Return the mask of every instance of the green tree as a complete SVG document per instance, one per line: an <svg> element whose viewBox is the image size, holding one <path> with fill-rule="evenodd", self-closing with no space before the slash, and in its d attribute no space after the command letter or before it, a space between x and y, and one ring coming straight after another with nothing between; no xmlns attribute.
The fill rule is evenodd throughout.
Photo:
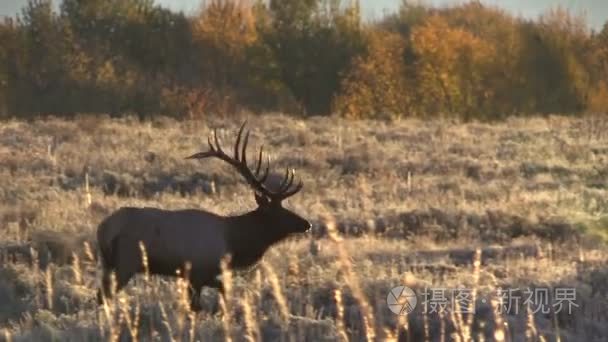
<svg viewBox="0 0 608 342"><path fill-rule="evenodd" d="M152 0L64 0L61 7L61 12L74 34L74 41L72 57L72 69L77 70L79 75L85 77L81 82L98 94L90 103L96 103L99 110L113 112L134 111L142 115L168 110L183 111L184 108L168 107L163 95L166 89L175 87L179 84L195 82L196 69L195 56L189 53L192 49L191 27L187 18L181 13L175 13L154 5Z"/></svg>
<svg viewBox="0 0 608 342"><path fill-rule="evenodd" d="M13 54L14 59L11 68L10 86L16 90L13 99L13 110L17 112L35 113L52 112L60 111L63 104L62 94L61 90L66 81L65 77L66 71L64 60L66 45L64 39L64 28L60 19L54 11L50 0L30 0L23 9L20 17L17 22L19 34L16 50Z"/></svg>
<svg viewBox="0 0 608 342"><path fill-rule="evenodd" d="M211 110L224 112L235 108L236 104L249 101L245 95L252 90L249 86L250 74L248 52L258 41L258 36L256 28L256 14L255 7L243 2L232 0L213 0L202 9L200 13L193 21L193 34L201 59L201 85L205 90L206 110Z"/></svg>
<svg viewBox="0 0 608 342"><path fill-rule="evenodd" d="M0 117L8 116L12 107L11 100L13 96L12 92L13 88L11 86L15 78L13 75L15 68L14 64L16 60L15 55L18 48L18 32L13 20L7 19L0 22L0 41L4 42L0 46Z"/></svg>
<svg viewBox="0 0 608 342"><path fill-rule="evenodd" d="M331 102L339 87L341 73L349 66L353 57L363 52L363 42L360 28L361 24L358 6L349 6L344 10L337 1L323 2L316 0L271 0L269 7L271 25L261 32L263 42L276 60L281 81L290 91L305 113L310 115L330 113Z"/></svg>
<svg viewBox="0 0 608 342"><path fill-rule="evenodd" d="M594 35L592 38L591 48L588 52L588 58L589 62L587 66L589 71L591 86L589 93L587 105L587 109L593 112L608 112L608 21L599 33Z"/></svg>
<svg viewBox="0 0 608 342"><path fill-rule="evenodd" d="M530 22L523 26L524 38L524 45L522 55L521 77L525 78L524 87L529 105L528 112L553 113L570 113L583 111L586 105L586 98L589 87L590 79L585 66L585 53L590 47L590 36L584 18L574 16L562 9L558 8L545 13L537 22Z"/></svg>

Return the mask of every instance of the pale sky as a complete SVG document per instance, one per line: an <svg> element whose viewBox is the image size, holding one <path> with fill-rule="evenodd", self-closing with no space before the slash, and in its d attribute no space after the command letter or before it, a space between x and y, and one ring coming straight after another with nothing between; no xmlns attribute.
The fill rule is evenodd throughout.
<svg viewBox="0 0 608 342"><path fill-rule="evenodd" d="M586 13L589 22L593 28L600 29L608 19L608 0L482 0L482 2L489 4L498 5L508 10L517 15L521 15L530 18L534 18L548 8L560 5L577 13ZM384 10L394 11L400 4L402 0L360 0L363 10L367 17L381 17ZM156 2L175 10L182 10L186 12L192 11L198 7L202 0L156 0ZM0 16L11 16L17 13L28 0L0 0ZM451 4L465 2L461 0L422 0L422 2L437 5ZM54 3L59 3L59 0L55 0ZM345 2L349 0L342 0Z"/></svg>

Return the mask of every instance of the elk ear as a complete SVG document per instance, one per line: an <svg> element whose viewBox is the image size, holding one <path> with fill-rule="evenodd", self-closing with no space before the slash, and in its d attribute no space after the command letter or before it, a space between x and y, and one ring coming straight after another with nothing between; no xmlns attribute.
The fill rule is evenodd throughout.
<svg viewBox="0 0 608 342"><path fill-rule="evenodd" d="M254 196L255 196L256 203L257 203L259 207L263 207L267 205L268 205L269 201L265 196L261 195L256 192Z"/></svg>

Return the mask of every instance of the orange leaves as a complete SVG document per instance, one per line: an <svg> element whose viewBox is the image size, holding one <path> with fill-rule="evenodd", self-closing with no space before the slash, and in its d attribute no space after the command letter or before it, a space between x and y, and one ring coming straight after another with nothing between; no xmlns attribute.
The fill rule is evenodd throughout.
<svg viewBox="0 0 608 342"><path fill-rule="evenodd" d="M246 0L212 0L202 7L198 16L193 19L192 28L195 43L200 57L201 77L204 81L202 87L207 90L212 89L213 98L217 101L206 102L206 107L211 106L216 111L223 112L225 108L236 108L239 101L237 93L244 92L248 81L249 55L249 49L258 42L258 33L256 27L256 17L253 6Z"/></svg>
<svg viewBox="0 0 608 342"><path fill-rule="evenodd" d="M533 21L517 17L501 9L475 1L452 6L436 7L404 1L399 11L373 21L363 21L358 0L206 0L198 13L191 16L172 12L147 0L63 0L58 14L47 0L28 3L20 19L0 24L0 111L29 113L52 112L134 111L141 114L163 113L192 116L194 112L230 112L241 109L327 115L334 111L349 117L392 117L404 115L455 115L467 118L496 118L517 113L569 113L606 108L608 69L608 26L601 32L591 33L584 18L557 7Z"/></svg>
<svg viewBox="0 0 608 342"><path fill-rule="evenodd" d="M433 15L428 17L424 23L412 31L411 38L412 46L417 58L416 69L421 105L424 112L433 113L441 112L456 113L464 113L474 110L483 94L482 87L486 69L494 54L494 49L492 45L460 27L451 27L446 20L438 15Z"/></svg>
<svg viewBox="0 0 608 342"><path fill-rule="evenodd" d="M492 46L488 44L462 28L451 28L443 18L435 15L428 18L426 22L412 32L412 41L415 51L426 60L425 63L434 64L442 70L447 71L458 67L458 60L464 57L470 58L472 62L478 62L490 56L492 52Z"/></svg>
<svg viewBox="0 0 608 342"><path fill-rule="evenodd" d="M590 91L588 97L588 102L587 104L588 108L591 112L595 112L604 113L608 112L608 86L605 80L599 80L595 85Z"/></svg>
<svg viewBox="0 0 608 342"><path fill-rule="evenodd" d="M399 34L376 30L368 32L368 51L366 55L356 57L351 68L343 79L341 85L341 91L334 101L334 110L347 117L356 118L387 116L392 117L400 116L407 113L408 93L405 80L405 66L403 62L403 54L405 47L405 41Z"/></svg>
<svg viewBox="0 0 608 342"><path fill-rule="evenodd" d="M207 6L203 8L199 17L195 20L193 29L195 38L209 43L221 49L229 55L233 55L240 50L256 41L257 35L255 28L255 18L253 14L251 5L247 1L229 0L213 0Z"/></svg>
<svg viewBox="0 0 608 342"><path fill-rule="evenodd" d="M205 73L212 73L221 70L227 71L237 68L246 58L246 49L257 41L257 32L255 26L255 18L251 7L247 1L229 0L213 0L203 8L193 24L193 34L195 41L199 42L201 51L208 64L205 68ZM220 78L224 78L228 75L218 75L214 81L218 82Z"/></svg>

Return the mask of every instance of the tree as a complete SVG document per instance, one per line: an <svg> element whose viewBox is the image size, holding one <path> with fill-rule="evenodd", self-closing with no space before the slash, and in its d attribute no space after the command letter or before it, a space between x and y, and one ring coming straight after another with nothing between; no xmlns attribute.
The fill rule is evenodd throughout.
<svg viewBox="0 0 608 342"><path fill-rule="evenodd" d="M536 22L529 22L523 28L525 43L522 54L522 65L521 76L525 78L524 88L531 104L528 112L552 113L579 112L585 108L590 79L584 64L585 53L590 47L590 35L583 17L577 17L558 7L545 14Z"/></svg>
<svg viewBox="0 0 608 342"><path fill-rule="evenodd" d="M304 112L309 115L330 113L332 99L339 87L340 75L350 64L353 58L363 51L363 43L360 27L360 17L358 5L350 6L343 10L338 1L323 2L316 0L271 0L269 8L271 20L271 25L261 33L263 42L267 47L278 64L280 78L303 108Z"/></svg>
<svg viewBox="0 0 608 342"><path fill-rule="evenodd" d="M526 111L525 77L521 77L526 73L522 70L521 59L525 58L523 49L524 41L522 31L522 21L503 10L497 7L490 6L474 1L442 10L438 13L447 21L450 26L463 29L490 45L494 51L491 58L485 66L483 84L485 95L480 104L479 112L485 118L498 118Z"/></svg>
<svg viewBox="0 0 608 342"><path fill-rule="evenodd" d="M412 46L415 56L416 79L419 103L422 111L426 113L433 113L456 114L468 117L478 114L489 94L486 87L487 79L487 68L494 55L495 50L489 43L477 37L464 29L450 27L444 18L437 15L432 15L420 26L413 29L411 37Z"/></svg>
<svg viewBox="0 0 608 342"><path fill-rule="evenodd" d="M588 51L590 63L588 63L589 72L591 79L591 87L588 98L587 109L594 112L599 112L608 113L608 28L608 21L599 33L592 37L591 49Z"/></svg>
<svg viewBox="0 0 608 342"><path fill-rule="evenodd" d="M342 80L341 92L336 98L334 104L334 111L350 118L387 117L398 117L410 113L406 69L403 59L406 42L399 34L380 30L371 30L369 34L367 46L368 50L366 54L356 57L351 67Z"/></svg>
<svg viewBox="0 0 608 342"><path fill-rule="evenodd" d="M185 108L169 106L163 95L167 89L171 89L182 83L195 83L196 63L192 51L192 39L190 23L182 13L175 13L155 5L152 0L64 0L61 7L61 15L69 25L74 40L71 57L72 75L83 77L79 81L83 89L90 88L88 107L93 107L98 111L115 112L134 111L142 116L166 110L181 112Z"/></svg>
<svg viewBox="0 0 608 342"><path fill-rule="evenodd" d="M59 111L62 106L62 94L61 90L66 81L66 70L64 59L66 48L66 43L64 39L64 27L60 19L54 11L50 0L29 0L23 9L20 17L17 21L19 35L16 50L13 55L14 60L11 69L11 86L19 96L13 97L13 110L20 113L42 113L46 111L52 112ZM31 101L33 97L37 101Z"/></svg>
<svg viewBox="0 0 608 342"><path fill-rule="evenodd" d="M13 107L13 100L15 97L13 85L15 78L14 74L15 70L15 66L14 64L17 60L16 55L19 49L18 42L18 29L12 19L7 19L0 22L0 41L4 42L0 46L0 117L4 117L9 115L10 111Z"/></svg>
<svg viewBox="0 0 608 342"><path fill-rule="evenodd" d="M215 110L226 111L228 107L234 107L236 103L247 102L246 95L249 90L250 75L248 66L249 62L248 54L253 45L258 43L258 36L256 28L256 21L255 8L247 3L231 0L213 0L203 8L200 13L193 21L193 34L202 62L200 74L202 85L207 94L207 106Z"/></svg>

